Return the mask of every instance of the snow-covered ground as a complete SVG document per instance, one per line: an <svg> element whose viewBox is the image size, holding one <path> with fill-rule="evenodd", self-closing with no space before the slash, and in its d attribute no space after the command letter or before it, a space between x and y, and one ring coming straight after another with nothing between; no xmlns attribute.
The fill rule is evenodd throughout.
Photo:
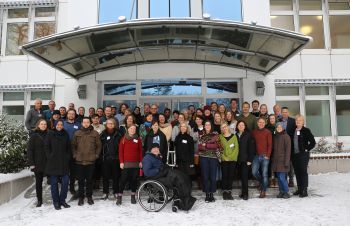
<svg viewBox="0 0 350 226"><path fill-rule="evenodd" d="M145 211L137 204L131 205L129 197L125 197L122 207L117 207L114 201L105 201L95 200L95 205L79 207L76 201L71 202L72 208L56 211L49 203L40 208L35 208L36 199L32 195L28 197L29 190L9 203L0 206L0 226L29 225L92 225L96 226L109 225L227 225L350 225L350 174L330 173L331 174L314 175L310 176L310 196L303 199L296 197L286 200L274 198L278 190L270 188L269 195L265 200L257 198L258 194L253 187L250 190L252 198L245 202L237 198L232 201L224 201L217 195L217 202L206 204L200 194L196 192L198 200L191 211L187 213L183 212L173 213L169 204L160 213L150 213ZM234 194L236 198L239 190L235 189ZM46 192L50 189L46 186Z"/></svg>

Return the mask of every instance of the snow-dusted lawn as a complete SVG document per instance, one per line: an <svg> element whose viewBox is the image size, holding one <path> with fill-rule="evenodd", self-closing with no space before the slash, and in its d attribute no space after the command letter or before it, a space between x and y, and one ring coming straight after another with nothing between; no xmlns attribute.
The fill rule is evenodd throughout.
<svg viewBox="0 0 350 226"><path fill-rule="evenodd" d="M14 173L2 174L0 172L0 184L3 183L13 180L14 180L25 177L29 176L34 175L34 173L27 169L26 169L22 170L22 171L18 173Z"/></svg>
<svg viewBox="0 0 350 226"><path fill-rule="evenodd" d="M0 206L0 226L11 225L46 225L92 225L96 226L109 225L298 225L302 226L307 225L350 225L350 173L344 174L333 173L329 174L317 175L310 176L310 197L302 199L294 197L288 200L283 200L274 198L276 191L269 191L269 197L264 200L254 197L246 201L236 199L232 201L223 201L217 194L217 202L208 204L204 203L203 197L196 196L200 199L195 203L194 208L188 213L183 212L173 213L169 205L159 213L150 213L146 212L138 205L131 205L128 197L124 198L122 207L117 207L114 201L102 201L96 200L94 206L89 206L86 204L82 207L78 207L76 201L71 202L72 208L58 211L54 210L52 205L47 204L40 208L35 208L35 198L26 199L22 195L10 203ZM258 195L254 190L254 196ZM237 188L234 193L238 194Z"/></svg>

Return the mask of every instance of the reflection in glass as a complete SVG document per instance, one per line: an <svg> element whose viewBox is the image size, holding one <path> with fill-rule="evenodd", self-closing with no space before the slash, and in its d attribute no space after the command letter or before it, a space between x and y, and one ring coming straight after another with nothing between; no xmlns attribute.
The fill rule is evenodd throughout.
<svg viewBox="0 0 350 226"><path fill-rule="evenodd" d="M189 0L170 0L170 17L190 17L190 8L189 4L190 4Z"/></svg>
<svg viewBox="0 0 350 226"><path fill-rule="evenodd" d="M227 94L238 93L238 87L237 82L207 82L207 94Z"/></svg>
<svg viewBox="0 0 350 226"><path fill-rule="evenodd" d="M181 101L173 103L173 109L176 110L176 109L180 111L185 110L183 109L188 109L188 106L193 105L194 105L195 108L199 108L200 107L200 103L196 101Z"/></svg>
<svg viewBox="0 0 350 226"><path fill-rule="evenodd" d="M293 4L292 0L270 0L270 7L271 11L287 11L285 10L291 11L293 8Z"/></svg>
<svg viewBox="0 0 350 226"><path fill-rule="evenodd" d="M305 87L305 91L306 95L328 95L329 93L329 87L327 86L322 86L318 87Z"/></svg>
<svg viewBox="0 0 350 226"><path fill-rule="evenodd" d="M337 100L336 103L337 121L338 136L350 136L350 100Z"/></svg>
<svg viewBox="0 0 350 226"><path fill-rule="evenodd" d="M34 32L34 39L35 39L47 36L55 33L55 22L37 22L35 23Z"/></svg>
<svg viewBox="0 0 350 226"><path fill-rule="evenodd" d="M28 23L8 23L7 26L7 30L6 49L6 55L21 55L24 53L18 47L28 42Z"/></svg>
<svg viewBox="0 0 350 226"><path fill-rule="evenodd" d="M206 101L206 105L210 105L212 102L216 102L218 105L223 104L227 107L225 108L229 108L230 107L230 103L231 99L229 98L207 98ZM240 106L239 102L238 105L239 106Z"/></svg>
<svg viewBox="0 0 350 226"><path fill-rule="evenodd" d="M23 101L24 99L24 92L4 92L3 95L3 101Z"/></svg>
<svg viewBox="0 0 350 226"><path fill-rule="evenodd" d="M125 16L128 20L133 19L137 19L137 0L100 0L99 3L99 23L105 23L118 22L118 17L121 16Z"/></svg>
<svg viewBox="0 0 350 226"><path fill-rule="evenodd" d="M28 18L28 8L19 8L17 9L8 9L8 17L9 19L18 18Z"/></svg>
<svg viewBox="0 0 350 226"><path fill-rule="evenodd" d="M55 15L55 7L39 7L35 8L35 17L54 17Z"/></svg>
<svg viewBox="0 0 350 226"><path fill-rule="evenodd" d="M331 37L331 47L334 48L350 48L350 15L339 15L335 16L329 16L329 21Z"/></svg>
<svg viewBox="0 0 350 226"><path fill-rule="evenodd" d="M293 31L295 30L294 25L294 21L293 16L270 16L271 20L271 26L274 27L275 27L288 30Z"/></svg>
<svg viewBox="0 0 350 226"><path fill-rule="evenodd" d="M136 84L105 84L104 87L104 95L136 95Z"/></svg>
<svg viewBox="0 0 350 226"><path fill-rule="evenodd" d="M328 0L329 8L329 10L350 10L350 4L349 0Z"/></svg>
<svg viewBox="0 0 350 226"><path fill-rule="evenodd" d="M299 87L276 87L276 96L299 96Z"/></svg>
<svg viewBox="0 0 350 226"><path fill-rule="evenodd" d="M302 10L322 10L322 4L321 0L299 0L299 9Z"/></svg>
<svg viewBox="0 0 350 226"><path fill-rule="evenodd" d="M294 117L295 115L300 114L300 102L298 101L276 101L276 105L277 103L281 108L284 107L288 107L290 116Z"/></svg>
<svg viewBox="0 0 350 226"><path fill-rule="evenodd" d="M8 118L20 121L23 121L24 119L24 106L3 106L2 111L2 113L7 115L8 117Z"/></svg>
<svg viewBox="0 0 350 226"><path fill-rule="evenodd" d="M336 89L336 95L350 95L350 86L337 86Z"/></svg>
<svg viewBox="0 0 350 226"><path fill-rule="evenodd" d="M149 81L143 81L141 84L141 95L144 96L154 96L175 95L200 95L201 93L201 81L190 81L186 80L188 81L163 81L159 82Z"/></svg>
<svg viewBox="0 0 350 226"><path fill-rule="evenodd" d="M310 128L314 136L320 137L327 136L331 136L331 125L330 108L330 104L328 100L309 100L305 102L306 120L306 126Z"/></svg>
<svg viewBox="0 0 350 226"><path fill-rule="evenodd" d="M242 19L241 0L219 0L221 1L213 0L203 0L203 14L205 13L209 13L211 17L211 19L221 19L225 20L242 21Z"/></svg>
<svg viewBox="0 0 350 226"><path fill-rule="evenodd" d="M39 98L43 100L51 100L52 96L52 92L50 91L32 91L31 94L31 100L35 100L35 99Z"/></svg>
<svg viewBox="0 0 350 226"><path fill-rule="evenodd" d="M109 106L113 107L117 107L117 111L119 109L120 105L124 103L125 104L127 104L130 109L133 109L137 104L136 100L104 100L103 103L103 107Z"/></svg>
<svg viewBox="0 0 350 226"><path fill-rule="evenodd" d="M324 40L323 21L323 17L321 16L300 16L300 32L313 38L313 42L309 43L306 47L306 48L315 49L320 49L324 48Z"/></svg>
<svg viewBox="0 0 350 226"><path fill-rule="evenodd" d="M170 10L169 5L169 0L151 0L149 1L150 7L150 18L168 17L169 17Z"/></svg>

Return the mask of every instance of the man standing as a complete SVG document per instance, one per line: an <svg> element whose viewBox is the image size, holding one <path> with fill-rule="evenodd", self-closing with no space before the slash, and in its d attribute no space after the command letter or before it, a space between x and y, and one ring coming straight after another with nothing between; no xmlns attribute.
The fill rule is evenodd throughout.
<svg viewBox="0 0 350 226"><path fill-rule="evenodd" d="M52 101L49 101L48 105L49 109L43 111L44 116L45 120L49 121L51 118L53 114L53 110L54 111L56 106L55 101L51 100Z"/></svg>
<svg viewBox="0 0 350 226"><path fill-rule="evenodd" d="M67 116L67 112L66 107L62 106L59 108L60 116L60 117L62 120L66 120Z"/></svg>
<svg viewBox="0 0 350 226"><path fill-rule="evenodd" d="M99 134L94 130L88 117L84 117L82 121L82 128L75 133L73 137L72 143L72 147L73 157L75 159L76 163L78 179L79 193L79 198L78 205L81 206L84 204L84 197L87 197L87 201L90 206L94 204L92 197L92 179L94 171L94 165L96 160L99 156L101 151L102 146Z"/></svg>
<svg viewBox="0 0 350 226"><path fill-rule="evenodd" d="M150 113L153 115L153 119L154 119L158 120L159 116L158 110L158 106L156 104L152 104L150 109Z"/></svg>
<svg viewBox="0 0 350 226"><path fill-rule="evenodd" d="M112 114L112 108L110 106L106 106L104 110L104 117L103 115L100 119L100 124L106 125L105 124L108 118L109 119L110 119L114 117Z"/></svg>
<svg viewBox="0 0 350 226"><path fill-rule="evenodd" d="M34 108L30 109L27 113L25 121L25 127L26 127L28 131L34 130L39 119L44 119L44 116L42 110L42 100L38 98L38 99L35 100L34 104Z"/></svg>
<svg viewBox="0 0 350 226"><path fill-rule="evenodd" d="M281 107L277 104L273 106L273 110L275 115L276 115L277 121L281 121L282 117L281 111Z"/></svg>
<svg viewBox="0 0 350 226"><path fill-rule="evenodd" d="M289 111L288 107L283 107L282 110L282 116L281 121L283 129L285 130L292 140L294 139L294 135L296 126L296 123L294 118L289 117ZM289 180L288 186L290 187L294 187L294 169L291 164L290 170L288 174Z"/></svg>
<svg viewBox="0 0 350 226"><path fill-rule="evenodd" d="M231 99L230 103L231 111L234 115L235 118L238 118L240 115L240 111L238 109L237 99L233 99L235 98Z"/></svg>
<svg viewBox="0 0 350 226"><path fill-rule="evenodd" d="M252 114L257 118L259 118L260 114L259 107L260 104L258 100L254 100L253 102L252 100L252 110L251 114Z"/></svg>
<svg viewBox="0 0 350 226"><path fill-rule="evenodd" d="M266 198L266 192L268 185L268 169L269 161L272 150L272 135L269 130L265 128L265 118L258 118L258 128L251 133L255 141L256 147L256 155L253 161L252 172L253 176L259 181L260 185L260 194L259 198ZM261 175L260 170L262 173Z"/></svg>
<svg viewBox="0 0 350 226"><path fill-rule="evenodd" d="M238 120L242 120L247 124L247 128L251 131L253 131L257 126L256 121L256 117L249 112L250 108L250 104L248 102L244 102L242 105L242 113L239 117Z"/></svg>

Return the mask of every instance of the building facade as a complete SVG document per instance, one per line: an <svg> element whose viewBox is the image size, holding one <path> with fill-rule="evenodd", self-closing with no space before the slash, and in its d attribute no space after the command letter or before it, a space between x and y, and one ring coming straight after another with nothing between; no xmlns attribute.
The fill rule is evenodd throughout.
<svg viewBox="0 0 350 226"><path fill-rule="evenodd" d="M293 115L300 113L306 116L306 123L317 137L327 137L331 142L342 141L346 147L350 147L350 4L348 0L188 0L52 0L0 1L0 111L20 120L24 120L24 115L37 97L43 98L45 105L51 99L55 100L57 107L66 106L71 102L86 108L126 103L130 106L141 106L145 103L157 103L161 108L182 109L191 104L202 106L211 102L226 103L232 98L250 102L256 99L268 105L270 113L275 103L288 107ZM24 55L20 46L28 42L53 34L82 29L108 23L118 23L121 16L125 16L126 21L146 20L150 18L165 18L198 19L234 21L284 29L303 33L312 37L313 41L303 50L289 59L279 67L266 75L242 68L227 67L222 65L193 62L180 62L168 61L134 64L97 72L75 79L28 55ZM82 85L86 85L86 98L79 97L77 90ZM262 95L257 92L257 82L263 82L265 89ZM148 48L156 54L157 48Z"/></svg>

